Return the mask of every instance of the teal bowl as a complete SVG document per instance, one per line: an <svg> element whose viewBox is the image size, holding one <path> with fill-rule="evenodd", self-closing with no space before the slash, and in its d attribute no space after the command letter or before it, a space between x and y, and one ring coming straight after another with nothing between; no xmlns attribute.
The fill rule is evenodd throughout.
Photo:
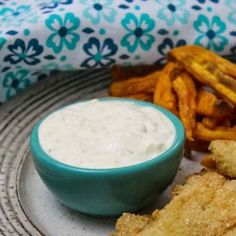
<svg viewBox="0 0 236 236"><path fill-rule="evenodd" d="M46 117L38 122L33 128L30 139L30 147L35 166L38 173L41 178L50 191L54 194L57 199L70 208L74 209L87 214L101 216L110 216L119 215L125 212L133 212L145 207L157 199L159 193L163 191L173 180L178 170L182 156L185 138L184 128L180 120L174 115L165 109L150 103L131 99L113 98L103 98L98 100L105 102L120 101L137 104L139 106L147 106L152 107L160 111L170 119L176 129L174 142L171 147L166 151L150 160L137 164L131 166L106 169L99 169L79 168L64 164L47 155L40 145L38 135L38 131L41 123Z"/></svg>

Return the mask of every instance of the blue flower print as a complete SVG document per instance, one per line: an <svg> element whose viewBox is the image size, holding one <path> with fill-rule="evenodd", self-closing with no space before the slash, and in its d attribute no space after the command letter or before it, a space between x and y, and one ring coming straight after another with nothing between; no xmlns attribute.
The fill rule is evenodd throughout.
<svg viewBox="0 0 236 236"><path fill-rule="evenodd" d="M230 51L235 58L236 52L236 46L233 46L230 50Z"/></svg>
<svg viewBox="0 0 236 236"><path fill-rule="evenodd" d="M168 26L172 26L174 23L178 21L182 23L183 24L187 24L189 19L190 15L189 11L185 9L186 0L156 0L157 3L163 6L163 7L160 8L157 15L159 19L165 21Z"/></svg>
<svg viewBox="0 0 236 236"><path fill-rule="evenodd" d="M84 11L83 14L84 17L88 19L94 24L99 24L102 18L103 19L109 23L113 23L117 14L117 11L111 7L113 3L113 0L80 0L80 3L87 6Z"/></svg>
<svg viewBox="0 0 236 236"><path fill-rule="evenodd" d="M121 44L123 47L127 47L127 48L129 52L134 52L140 44L141 48L145 51L148 51L151 47L155 40L154 36L149 33L154 29L155 25L154 19L153 21L148 14L141 14L140 19L139 19L134 15L130 13L129 12L121 22L122 26L129 32L121 39Z"/></svg>
<svg viewBox="0 0 236 236"><path fill-rule="evenodd" d="M6 39L1 37L0 38L0 50L2 48L6 41Z"/></svg>
<svg viewBox="0 0 236 236"><path fill-rule="evenodd" d="M193 25L196 31L200 33L200 35L196 38L194 43L201 46L205 47L209 49L212 49L218 52L219 51L223 51L228 42L228 40L226 37L222 36L226 29L226 24L221 20L219 16L213 16L212 20L210 20L204 15L199 15L197 20L195 21Z"/></svg>
<svg viewBox="0 0 236 236"><path fill-rule="evenodd" d="M21 5L14 9L12 9L7 7L1 8L0 9L0 17L1 27L5 27L7 28L10 26L20 26L23 22L27 22L32 24L36 24L38 20L39 16L32 8L30 5Z"/></svg>
<svg viewBox="0 0 236 236"><path fill-rule="evenodd" d="M4 5L8 0L1 0L0 3L0 5Z"/></svg>
<svg viewBox="0 0 236 236"><path fill-rule="evenodd" d="M74 1L72 0L48 0L50 1L46 0L48 1L44 0L36 0L38 4L42 10L47 9L53 9L59 6L60 5L67 5L72 3Z"/></svg>
<svg viewBox="0 0 236 236"><path fill-rule="evenodd" d="M36 82L37 81L41 81L45 80L48 76L48 74L44 73L40 74L37 76Z"/></svg>
<svg viewBox="0 0 236 236"><path fill-rule="evenodd" d="M15 74L11 71L6 73L4 77L2 85L3 85L3 87L7 89L6 92L6 99L8 99L15 95L22 90L30 85L30 81L27 77L29 73L29 71L24 69L20 69L22 70L18 70Z"/></svg>
<svg viewBox="0 0 236 236"><path fill-rule="evenodd" d="M60 65L54 62L52 62L48 64L42 66L43 71L49 72L52 71L57 71L62 70L63 72L63 70L67 71L75 69L72 64L68 64Z"/></svg>
<svg viewBox="0 0 236 236"><path fill-rule="evenodd" d="M71 50L75 49L80 37L76 32L80 24L80 22L79 18L75 17L73 13L66 13L64 19L62 19L60 15L53 14L45 21L46 25L49 29L53 31L53 32L48 38L46 42L46 44L48 47L53 49L54 53L60 53L65 45L67 49Z"/></svg>
<svg viewBox="0 0 236 236"><path fill-rule="evenodd" d="M36 58L43 52L43 48L39 43L37 39L30 39L27 45L26 45L24 41L20 39L16 39L14 43L14 44L8 46L8 50L12 53L10 54L8 54L4 59L5 62L9 62L12 64L16 64L22 61L27 64L30 65L35 65L39 63L40 63L40 59Z"/></svg>
<svg viewBox="0 0 236 236"><path fill-rule="evenodd" d="M197 0L198 3L203 4L204 4L208 1L212 2L213 3L217 3L215 4L219 3L220 0Z"/></svg>
<svg viewBox="0 0 236 236"><path fill-rule="evenodd" d="M42 70L48 72L53 71L57 71L59 69L59 65L57 63L53 62L46 64L42 66Z"/></svg>
<svg viewBox="0 0 236 236"><path fill-rule="evenodd" d="M97 38L92 38L88 39L90 40L83 46L84 52L90 56L81 64L81 67L92 68L94 68L98 66L104 67L105 66L109 66L115 63L115 60L111 57L116 54L116 53L118 49L117 44L116 46L111 38L109 38L105 39L103 43L101 44Z"/></svg>
<svg viewBox="0 0 236 236"><path fill-rule="evenodd" d="M229 8L230 6L231 11L228 16L228 19L231 23L236 24L236 0L226 0L225 3Z"/></svg>
<svg viewBox="0 0 236 236"><path fill-rule="evenodd" d="M162 43L158 46L158 51L163 57L159 59L156 63L158 64L162 64L166 63L167 59L167 55L170 50L176 47L182 46L187 44L187 42L183 39L178 40L175 45L171 38L165 38Z"/></svg>

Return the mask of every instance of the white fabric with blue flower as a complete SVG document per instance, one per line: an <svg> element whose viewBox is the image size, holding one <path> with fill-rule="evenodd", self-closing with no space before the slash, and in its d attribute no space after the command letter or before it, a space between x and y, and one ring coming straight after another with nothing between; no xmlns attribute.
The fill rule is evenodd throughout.
<svg viewBox="0 0 236 236"><path fill-rule="evenodd" d="M130 65L159 63L163 64L166 60L166 55L170 49L187 44L197 44L224 55L236 55L236 0L196 0L192 1L182 0L23 0L0 0L0 103L5 101L32 84L47 77L51 71L60 70L87 69L109 67L115 64Z"/></svg>

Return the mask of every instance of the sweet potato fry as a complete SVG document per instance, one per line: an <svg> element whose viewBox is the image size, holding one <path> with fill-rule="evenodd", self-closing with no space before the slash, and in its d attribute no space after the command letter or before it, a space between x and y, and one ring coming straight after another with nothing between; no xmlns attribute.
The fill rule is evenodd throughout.
<svg viewBox="0 0 236 236"><path fill-rule="evenodd" d="M198 91L197 100L197 113L201 114L202 115L217 118L225 118L230 116L234 111L235 110L233 106L221 99L219 99L212 93L208 91L204 90L200 90Z"/></svg>
<svg viewBox="0 0 236 236"><path fill-rule="evenodd" d="M154 94L154 103L163 107L169 110L175 114L177 114L177 108L176 110L177 104L176 97L173 91L172 85L171 82L176 76L180 70L180 66L176 63L170 62L164 67L159 76L160 78L157 83L156 86Z"/></svg>
<svg viewBox="0 0 236 236"><path fill-rule="evenodd" d="M202 122L204 125L206 127L210 129L214 129L216 127L217 123L217 119L213 117L203 117Z"/></svg>
<svg viewBox="0 0 236 236"><path fill-rule="evenodd" d="M235 126L236 128L236 110L235 112L230 118L231 126Z"/></svg>
<svg viewBox="0 0 236 236"><path fill-rule="evenodd" d="M202 59L210 61L220 68L224 74L231 76L235 78L236 78L236 65L233 63L225 59L211 51L199 46L195 45L185 45L187 46L176 48L174 53L173 51L170 53L178 54L182 53L183 54L189 54L196 55L196 59L200 60Z"/></svg>
<svg viewBox="0 0 236 236"><path fill-rule="evenodd" d="M179 116L185 128L186 132L187 139L192 141L193 139L193 130L195 127L195 123L196 103L196 93L195 88L191 81L191 78L187 75L189 74L183 73L185 74L180 74L173 82L173 87L176 93L178 98Z"/></svg>
<svg viewBox="0 0 236 236"><path fill-rule="evenodd" d="M216 169L216 162L214 158L213 154L209 154L205 156L204 156L201 161L200 163L202 163L200 164L210 169Z"/></svg>
<svg viewBox="0 0 236 236"><path fill-rule="evenodd" d="M187 149L196 151L201 152L206 152L208 151L209 143L211 143L207 141L197 140L195 139L194 141L186 140L185 147Z"/></svg>
<svg viewBox="0 0 236 236"><path fill-rule="evenodd" d="M179 48L173 49L170 53L170 57L173 58L178 62L182 64L187 71L191 74L198 80L204 84L209 86L214 89L217 93L225 99L233 104L236 104L236 79L224 73L222 69L218 64L213 61L209 60L204 54L198 53L193 54L192 51L189 51L182 47L177 47Z"/></svg>
<svg viewBox="0 0 236 236"><path fill-rule="evenodd" d="M155 71L157 72L152 73L141 78L131 78L127 80L113 82L110 87L110 94L113 96L118 96L116 97L122 96L140 93L152 93L154 92L157 81L160 76L160 72L159 71Z"/></svg>
<svg viewBox="0 0 236 236"><path fill-rule="evenodd" d="M127 95L123 97L134 99L145 101L152 102L153 100L153 94L149 93L139 93L137 94Z"/></svg>
<svg viewBox="0 0 236 236"><path fill-rule="evenodd" d="M229 139L236 140L236 130L235 128L223 127L217 127L214 129L210 129L204 126L202 123L198 122L196 128L194 132L194 137L197 139L208 141L210 141L220 139Z"/></svg>
<svg viewBox="0 0 236 236"><path fill-rule="evenodd" d="M190 109L189 114L190 119L191 121L192 129L194 129L196 125L196 118L195 120L196 114L196 102L197 92L196 87L193 80L192 76L189 73L185 72L184 72L179 75L183 78L183 79L186 85L189 97L189 101L188 101Z"/></svg>
<svg viewBox="0 0 236 236"><path fill-rule="evenodd" d="M233 130L231 131L236 131L236 126L231 127L227 126L217 126L217 130L221 130L224 131L228 129Z"/></svg>
<svg viewBox="0 0 236 236"><path fill-rule="evenodd" d="M232 122L230 118L226 119L224 119L219 121L218 124L220 126L227 127L231 127L232 126Z"/></svg>
<svg viewBox="0 0 236 236"><path fill-rule="evenodd" d="M113 65L111 72L113 81L117 81L129 79L135 77L143 77L158 70L160 70L160 66L155 65L151 65L133 66L123 66L115 65L114 67Z"/></svg>
<svg viewBox="0 0 236 236"><path fill-rule="evenodd" d="M112 96L131 98L155 103L169 110L179 117L183 123L186 131L187 140L185 148L191 155L191 150L206 152L210 141L217 139L232 139L236 140L236 65L215 54L215 53L201 47L193 45L181 47L173 49L169 54L169 60L160 72L160 66L149 66L127 67L115 66L112 68L113 82L109 89ZM209 165L212 164L209 160Z"/></svg>

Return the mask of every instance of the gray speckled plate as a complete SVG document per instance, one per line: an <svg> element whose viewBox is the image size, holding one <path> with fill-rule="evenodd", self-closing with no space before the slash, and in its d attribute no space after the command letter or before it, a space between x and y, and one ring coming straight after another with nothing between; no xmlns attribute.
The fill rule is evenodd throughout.
<svg viewBox="0 0 236 236"><path fill-rule="evenodd" d="M57 74L49 80L41 82L11 100L0 107L0 235L22 236L35 235L45 235L60 236L65 235L92 236L109 235L114 229L115 219L96 218L84 215L68 209L58 202L46 188L35 171L28 147L30 131L35 123L44 115L52 110L82 98L100 97L107 96L107 88L110 82L110 73L106 70L99 70L99 71L64 73ZM183 159L179 172L173 184L181 183L186 176L195 172L199 171L201 167L197 163ZM169 187L157 200L157 202L143 211L148 212L157 207L160 208L169 200Z"/></svg>

